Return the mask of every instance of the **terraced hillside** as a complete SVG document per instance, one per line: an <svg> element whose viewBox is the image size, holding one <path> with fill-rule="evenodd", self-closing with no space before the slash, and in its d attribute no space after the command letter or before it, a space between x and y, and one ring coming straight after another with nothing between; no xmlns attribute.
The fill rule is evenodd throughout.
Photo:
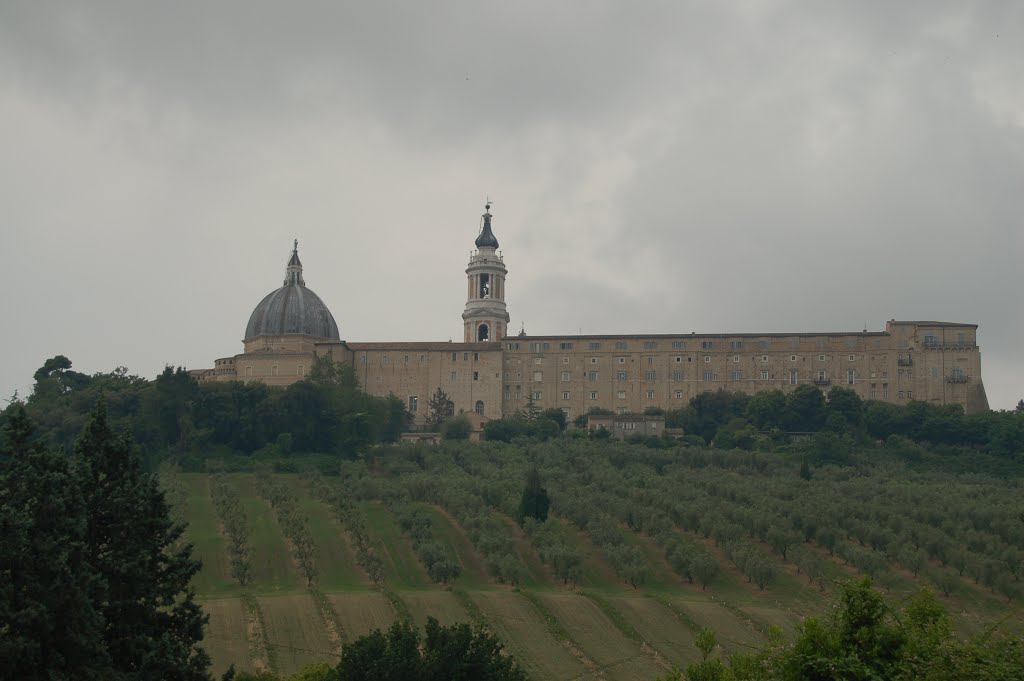
<svg viewBox="0 0 1024 681"><path fill-rule="evenodd" d="M960 577L951 556L928 557L925 538L917 577L897 559L898 552L862 546L849 528L836 541L792 528L799 505L792 503L785 528L773 515L782 507L768 500L777 481L771 470L757 474L734 467L681 469L678 462L645 460L642 448L624 448L635 459L580 462L581 451L478 446L383 449L372 465L346 464L343 475L279 474L269 476L277 493L266 498L267 474L229 473L223 479L237 493L248 534L246 549L251 580L242 586L232 572L226 521L214 512L209 474L180 474L189 536L205 566L194 585L211 619L205 641L217 674L229 667L289 674L313 662L336 661L344 644L403 617L422 625L430 615L445 623L474 620L491 627L533 679L651 679L699 658L693 640L702 627L712 627L725 651L743 651L762 644L770 626L790 633L803 616L820 613L833 596L835 579L870 572L891 594L906 594L928 580L956 577L944 600L966 633L1008 616L1003 626L1022 627L1021 610L980 576L977 584L966 566ZM537 466L553 501L547 523L519 525L514 519L527 467ZM732 505L743 496L729 482L744 477L761 479L763 517L773 524L762 532L737 530ZM300 564L296 521L306 528L316 572L310 588ZM877 552L881 563L873 566L842 554L849 549ZM715 566L706 586L693 574L700 560ZM702 493L699 507L671 508L677 501L694 501L694 489ZM673 490L668 500L657 497L659 480ZM829 472L820 470L818 485L830 485Z"/></svg>

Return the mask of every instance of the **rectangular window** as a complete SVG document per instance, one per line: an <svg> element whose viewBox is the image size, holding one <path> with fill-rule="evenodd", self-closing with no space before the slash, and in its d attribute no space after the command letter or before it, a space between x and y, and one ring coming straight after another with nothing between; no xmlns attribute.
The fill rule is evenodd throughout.
<svg viewBox="0 0 1024 681"><path fill-rule="evenodd" d="M897 398L901 400L904 398L904 391L900 390L897 393Z"/></svg>
<svg viewBox="0 0 1024 681"><path fill-rule="evenodd" d="M564 350L570 350L574 347L572 342L561 342L559 346L559 349Z"/></svg>
<svg viewBox="0 0 1024 681"><path fill-rule="evenodd" d="M675 348L682 349L686 348L686 342L684 341L673 341L672 344L672 348Z"/></svg>
<svg viewBox="0 0 1024 681"><path fill-rule="evenodd" d="M856 355L852 354L848 355L848 361L856 361Z"/></svg>
<svg viewBox="0 0 1024 681"><path fill-rule="evenodd" d="M366 364L367 362L367 356L364 352L360 357L360 363L362 364Z"/></svg>
<svg viewBox="0 0 1024 681"><path fill-rule="evenodd" d="M590 398L591 400L595 400L599 397L597 391L591 391L590 394Z"/></svg>
<svg viewBox="0 0 1024 681"><path fill-rule="evenodd" d="M796 385L798 382L798 374L797 370L790 370L789 375L789 383L792 385Z"/></svg>
<svg viewBox="0 0 1024 681"><path fill-rule="evenodd" d="M479 361L479 353L475 352L474 353L473 357L474 361Z"/></svg>
<svg viewBox="0 0 1024 681"><path fill-rule="evenodd" d="M596 381L598 380L599 372L595 371L591 371L587 373L587 379L590 381Z"/></svg>
<svg viewBox="0 0 1024 681"><path fill-rule="evenodd" d="M733 357L733 361L734 363L738 363L740 360L740 356L738 355L734 355Z"/></svg>
<svg viewBox="0 0 1024 681"><path fill-rule="evenodd" d="M924 337L923 343L925 347L938 347L939 343L938 337L932 334L926 334Z"/></svg>
<svg viewBox="0 0 1024 681"><path fill-rule="evenodd" d="M250 378L253 374L253 368L250 364L250 366L245 366L245 376Z"/></svg>
<svg viewBox="0 0 1024 681"><path fill-rule="evenodd" d="M468 361L469 357L469 353L468 352L464 352L463 355L463 361Z"/></svg>
<svg viewBox="0 0 1024 681"><path fill-rule="evenodd" d="M479 379L479 372L475 371L473 373L473 379L474 381L478 381Z"/></svg>
<svg viewBox="0 0 1024 681"><path fill-rule="evenodd" d="M452 371L451 374L451 379L452 381L456 381L457 379L457 373L456 371Z"/></svg>
<svg viewBox="0 0 1024 681"><path fill-rule="evenodd" d="M825 346L825 341L821 339L816 339L815 344L816 349L823 349Z"/></svg>
<svg viewBox="0 0 1024 681"><path fill-rule="evenodd" d="M538 401L542 399L542 392L532 392L532 398L536 401Z"/></svg>
<svg viewBox="0 0 1024 681"><path fill-rule="evenodd" d="M674 391L674 395L675 399L682 399L683 397L683 391L679 390L675 390L677 391Z"/></svg>
<svg viewBox="0 0 1024 681"><path fill-rule="evenodd" d="M847 384L853 385L855 382L855 371L853 370L848 370L847 373Z"/></svg>
<svg viewBox="0 0 1024 681"><path fill-rule="evenodd" d="M271 369L271 375L274 376L278 376L279 370L279 369L278 365L273 365Z"/></svg>
<svg viewBox="0 0 1024 681"><path fill-rule="evenodd" d="M732 371L730 374L730 380L735 381L741 380L742 378L742 372L740 371Z"/></svg>
<svg viewBox="0 0 1024 681"><path fill-rule="evenodd" d="M515 392L515 400L520 400L521 398L521 390L518 385L517 388Z"/></svg>
<svg viewBox="0 0 1024 681"><path fill-rule="evenodd" d="M682 357L680 356L676 356L674 359L676 363L681 363L682 361Z"/></svg>
<svg viewBox="0 0 1024 681"><path fill-rule="evenodd" d="M654 357L647 357L647 364L649 365L653 365L654 361Z"/></svg>
<svg viewBox="0 0 1024 681"><path fill-rule="evenodd" d="M423 364L427 362L427 356L425 355L420 355L419 360L421 364Z"/></svg>
<svg viewBox="0 0 1024 681"><path fill-rule="evenodd" d="M907 393L907 398L908 400L912 400L913 398L913 392L910 390L908 390Z"/></svg>
<svg viewBox="0 0 1024 681"><path fill-rule="evenodd" d="M824 384L827 380L826 375L826 371L820 369L817 373L817 377L816 381L820 384Z"/></svg>
<svg viewBox="0 0 1024 681"><path fill-rule="evenodd" d="M624 381L628 380L628 373L625 371L620 371L616 372L616 380L619 381Z"/></svg>
<svg viewBox="0 0 1024 681"><path fill-rule="evenodd" d="M624 341L617 341L615 344L615 348L618 349L628 349L628 343Z"/></svg>
<svg viewBox="0 0 1024 681"><path fill-rule="evenodd" d="M733 340L731 341L730 342L730 349L742 349L744 343L740 340Z"/></svg>
<svg viewBox="0 0 1024 681"><path fill-rule="evenodd" d="M594 357L590 358L590 363L593 364L597 364L598 362L598 358Z"/></svg>
<svg viewBox="0 0 1024 681"><path fill-rule="evenodd" d="M712 349L713 347L713 341L707 340L701 342L701 348L704 349Z"/></svg>
<svg viewBox="0 0 1024 681"><path fill-rule="evenodd" d="M644 349L654 349L657 347L657 343L654 341L645 341L643 345Z"/></svg>
<svg viewBox="0 0 1024 681"><path fill-rule="evenodd" d="M675 381L682 381L683 379L683 372L681 371L676 371L672 373L672 380Z"/></svg>
<svg viewBox="0 0 1024 681"><path fill-rule="evenodd" d="M618 399L625 399L626 395L626 394L624 390L621 390L617 391L616 395Z"/></svg>
<svg viewBox="0 0 1024 681"><path fill-rule="evenodd" d="M403 358L403 362L404 364L408 364L410 360L409 356L407 355L406 354Z"/></svg>
<svg viewBox="0 0 1024 681"><path fill-rule="evenodd" d="M763 349L767 349L771 347L771 340L762 340L760 341L759 342L759 346Z"/></svg>
<svg viewBox="0 0 1024 681"><path fill-rule="evenodd" d="M304 365L298 365L297 370L297 375L301 377L302 376L304 376Z"/></svg>
<svg viewBox="0 0 1024 681"><path fill-rule="evenodd" d="M418 409L418 396L408 396L408 411L412 413L417 413Z"/></svg>
<svg viewBox="0 0 1024 681"><path fill-rule="evenodd" d="M703 374L703 380L706 381L713 381L714 379L714 373L710 371L705 371Z"/></svg>
<svg viewBox="0 0 1024 681"><path fill-rule="evenodd" d="M504 399L506 400L510 400L511 398L511 394L507 387L504 393Z"/></svg>
<svg viewBox="0 0 1024 681"><path fill-rule="evenodd" d="M649 399L654 399L655 393L653 390L648 390L646 394L648 400Z"/></svg>
<svg viewBox="0 0 1024 681"><path fill-rule="evenodd" d="M769 375L769 371L765 370L760 371L761 379L761 380L765 381L769 380L770 376Z"/></svg>
<svg viewBox="0 0 1024 681"><path fill-rule="evenodd" d="M533 374L533 381L536 382L542 382L543 380L543 372L541 371L534 371Z"/></svg>
<svg viewBox="0 0 1024 681"><path fill-rule="evenodd" d="M457 353L455 352L453 352L451 358L452 361L456 361L457 359Z"/></svg>
<svg viewBox="0 0 1024 681"><path fill-rule="evenodd" d="M569 358L567 357L562 357L562 359L561 361L563 365L565 365L569 364Z"/></svg>
<svg viewBox="0 0 1024 681"><path fill-rule="evenodd" d="M565 371L561 372L561 378L562 382L566 382L570 381L570 372L568 371Z"/></svg>
<svg viewBox="0 0 1024 681"><path fill-rule="evenodd" d="M794 338L789 340L789 345L790 349L799 349L800 345L800 343L799 339Z"/></svg>
<svg viewBox="0 0 1024 681"><path fill-rule="evenodd" d="M761 358L761 362L764 363L768 362L769 358L767 355L762 355Z"/></svg>
<svg viewBox="0 0 1024 681"><path fill-rule="evenodd" d="M707 355L705 355L704 358L704 362L706 363L710 363L711 360L711 356Z"/></svg>
<svg viewBox="0 0 1024 681"><path fill-rule="evenodd" d="M935 367L931 368L931 374L933 379L935 379L939 378L940 370L938 367Z"/></svg>
<svg viewBox="0 0 1024 681"><path fill-rule="evenodd" d="M590 342L589 345L589 349L593 350L597 350L601 349L601 343L599 342Z"/></svg>
<svg viewBox="0 0 1024 681"><path fill-rule="evenodd" d="M644 379L647 381L652 381L656 380L656 372L654 371L647 371L646 373L645 371Z"/></svg>
<svg viewBox="0 0 1024 681"><path fill-rule="evenodd" d="M534 357L534 364L537 365L541 365L543 361L544 360L540 357L536 357L535 359Z"/></svg>
<svg viewBox="0 0 1024 681"><path fill-rule="evenodd" d="M565 391L563 392L562 393L562 399L565 400L569 400L570 398L570 392Z"/></svg>
<svg viewBox="0 0 1024 681"><path fill-rule="evenodd" d="M823 355L818 355L818 361L822 361L822 362L826 361L826 356L822 354Z"/></svg>

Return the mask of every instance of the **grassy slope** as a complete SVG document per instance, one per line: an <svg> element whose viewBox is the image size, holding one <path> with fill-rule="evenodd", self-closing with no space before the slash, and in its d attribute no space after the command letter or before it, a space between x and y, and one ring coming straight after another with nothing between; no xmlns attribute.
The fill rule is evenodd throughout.
<svg viewBox="0 0 1024 681"><path fill-rule="evenodd" d="M655 678L668 663L683 665L696 659L693 630L706 625L715 630L725 650L747 650L764 642L762 632L771 624L790 631L804 615L820 613L833 596L831 587L823 593L762 546L757 547L777 566L777 578L763 593L745 580L712 543L697 535L683 534L685 539L712 552L719 560L721 572L706 593L676 576L650 538L631 534L628 541L642 550L651 568L651 581L636 590L619 580L599 548L562 518L552 518L584 556L582 587L601 595L604 605L567 590L540 562L528 539L505 517L529 576L520 588L538 593L545 610L556 617L553 624L524 596L494 583L486 574L481 559L456 520L439 508L423 505L433 519L435 537L463 564L464 574L455 586L536 679L591 678L605 670L605 676ZM269 646L274 650L278 666L291 670L316 659L329 659L331 647L322 630L321 617L295 569L271 507L254 493L252 475L230 476L240 493L250 524L256 579L249 592L259 594ZM319 585L342 628L341 639L349 642L375 628L386 628L397 616L386 596L374 590L353 562L351 548L325 506L311 498L296 476L281 476L295 488L316 539L320 569ZM206 566L194 583L213 614L207 644L219 669L234 659L238 668L248 668L246 633L239 614L241 589L226 576L224 544L210 501L206 476L184 475L189 497L189 537ZM419 625L432 615L444 623L468 620L472 614L459 597L430 582L392 512L379 503L361 503L358 507L385 563L385 583L401 600ZM1002 604L984 591L965 587L963 593L942 601L976 627L997 617ZM855 571L834 559L825 563L833 577L854 576ZM896 575L894 592L912 588L914 581L907 575ZM1019 627L1019 613L1012 620Z"/></svg>

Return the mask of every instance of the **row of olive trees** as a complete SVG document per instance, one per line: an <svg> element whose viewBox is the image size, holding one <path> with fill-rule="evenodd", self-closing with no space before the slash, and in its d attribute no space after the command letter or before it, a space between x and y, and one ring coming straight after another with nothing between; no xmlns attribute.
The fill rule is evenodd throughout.
<svg viewBox="0 0 1024 681"><path fill-rule="evenodd" d="M318 573L315 558L315 546L307 518L298 507L298 499L287 485L280 480L274 478L264 470L256 474L256 488L259 495L269 502L275 513L285 535L291 541L293 548L293 555L306 581L307 588L312 585Z"/></svg>
<svg viewBox="0 0 1024 681"><path fill-rule="evenodd" d="M222 471L210 475L210 489L211 499L228 541L228 553L231 575L243 587L252 582L252 550L248 540L249 532L247 520L237 491L228 481L226 476Z"/></svg>
<svg viewBox="0 0 1024 681"><path fill-rule="evenodd" d="M523 528L542 561L550 567L558 579L562 580L563 584L570 584L575 588L582 577L582 570L583 556L576 546L568 540L562 527L555 522L542 522L530 517L525 517L523 524Z"/></svg>
<svg viewBox="0 0 1024 681"><path fill-rule="evenodd" d="M450 558L442 545L433 538L432 519L421 509L411 505L402 505L391 508L398 517L400 527L410 537L413 549L432 580L446 585L459 577L462 573L462 567L457 560Z"/></svg>
<svg viewBox="0 0 1024 681"><path fill-rule="evenodd" d="M356 563L360 566L375 585L380 584L384 578L383 562L371 541L364 521L351 500L339 487L329 484L316 471L308 475L310 488L317 499L326 504L339 524L346 529L356 549Z"/></svg>

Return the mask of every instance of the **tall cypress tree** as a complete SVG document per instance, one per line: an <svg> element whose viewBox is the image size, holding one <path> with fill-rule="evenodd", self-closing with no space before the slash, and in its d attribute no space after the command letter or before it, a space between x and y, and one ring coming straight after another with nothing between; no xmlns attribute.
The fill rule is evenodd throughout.
<svg viewBox="0 0 1024 681"><path fill-rule="evenodd" d="M103 618L89 597L103 581L88 561L86 510L81 479L66 455L52 452L33 438L33 429L22 404L18 403L9 406L0 457L0 661L0 679L43 680L70 678L89 680L109 678L110 661L103 639Z"/></svg>
<svg viewBox="0 0 1024 681"><path fill-rule="evenodd" d="M183 528L172 523L167 505L154 476L144 472L131 441L126 436L116 437L108 425L105 404L100 401L75 446L83 469L85 502L87 517L87 559L102 579L93 585L91 596L104 621L103 638L113 669L112 679L139 681L153 679L189 681L208 679L209 656L199 647L206 619L188 583L200 568L200 562L191 558L191 544L175 548Z"/></svg>

